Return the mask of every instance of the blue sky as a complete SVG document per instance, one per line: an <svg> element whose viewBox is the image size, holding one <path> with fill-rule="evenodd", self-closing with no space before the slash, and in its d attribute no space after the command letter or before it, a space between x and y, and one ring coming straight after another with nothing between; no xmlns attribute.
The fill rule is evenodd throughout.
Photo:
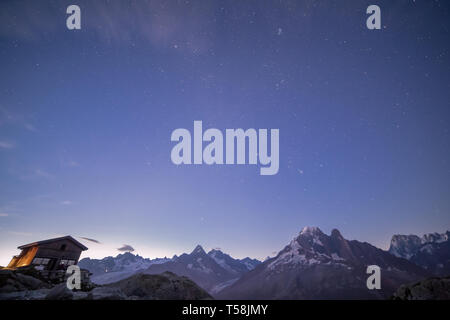
<svg viewBox="0 0 450 320"><path fill-rule="evenodd" d="M337 227L346 238L362 240L386 249L392 234L442 232L450 228L449 100L450 96L449 20L450 6L444 1L376 1L382 12L382 30L369 31L365 26L367 1L349 1L340 7L333 1L184 1L1 1L0 14L0 265L7 264L18 245L55 236L68 234L100 240L101 244L84 242L90 249L84 256L99 257L118 254L116 249L127 243L146 257L169 256L192 250L198 242L206 248L219 247L237 257L264 257L281 248L306 225L319 226L325 233ZM193 120L203 120L203 128L269 128L280 129L280 170L276 176L260 176L257 166L175 166L170 159L172 130L179 128L193 129ZM65 24L67 6L76 3L82 8L82 30L68 31Z"/></svg>

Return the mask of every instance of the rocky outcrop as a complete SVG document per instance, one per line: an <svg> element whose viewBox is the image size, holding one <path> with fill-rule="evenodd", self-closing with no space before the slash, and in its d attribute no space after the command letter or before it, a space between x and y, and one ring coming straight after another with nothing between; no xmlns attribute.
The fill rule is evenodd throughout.
<svg viewBox="0 0 450 320"><path fill-rule="evenodd" d="M394 293L392 299L397 300L450 300L450 277L443 278L431 278L420 281L413 284L405 285L400 286L398 290Z"/></svg>
<svg viewBox="0 0 450 320"><path fill-rule="evenodd" d="M94 299L108 298L107 291L117 297L122 297L126 299L159 300L188 300L211 299L211 296L192 281L185 277L180 277L170 272L165 272L158 275L141 274L140 273L118 282L94 289L92 293Z"/></svg>
<svg viewBox="0 0 450 320"><path fill-rule="evenodd" d="M51 288L51 285L43 281L36 276L38 275L31 275L31 272L27 270L23 272L16 270L8 270L4 269L0 271L0 298L2 294L19 291L31 290L35 290L47 288Z"/></svg>

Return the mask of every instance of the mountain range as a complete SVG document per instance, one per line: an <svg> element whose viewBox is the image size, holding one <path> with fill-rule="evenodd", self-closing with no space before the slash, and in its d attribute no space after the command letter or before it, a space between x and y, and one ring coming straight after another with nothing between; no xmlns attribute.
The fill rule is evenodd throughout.
<svg viewBox="0 0 450 320"><path fill-rule="evenodd" d="M181 276L185 276L191 279L201 287L211 293L216 293L239 278L245 273L255 268L261 262L255 259L246 258L242 259L235 259L219 250L215 249L206 253L199 244L190 254L183 254L172 258L152 259L146 259L140 256L128 252L114 257L107 257L101 260L85 258L80 260L78 264L81 268L89 270L92 274L91 281L98 284L106 284L118 281L126 278L137 273L154 274L159 274L168 271Z"/></svg>
<svg viewBox="0 0 450 320"><path fill-rule="evenodd" d="M130 253L120 254L116 257L108 257L100 260L85 258L79 262L79 266L92 272L92 281L99 284L106 284L121 280L138 273L156 275L167 271L178 275L187 277L216 298L223 299L384 299L390 297L400 285L422 280L430 276L450 274L449 243L449 232L442 234L429 234L422 237L415 236L393 235L389 251L377 248L369 243L345 239L337 229L333 229L329 236L316 227L305 227L293 240L273 257L269 257L263 262L251 258L237 259L216 249L207 252L199 244L192 252L168 258L150 260ZM381 290L369 290L366 285L367 276L366 270L368 265L378 265L381 270Z"/></svg>
<svg viewBox="0 0 450 320"><path fill-rule="evenodd" d="M411 282L429 276L427 271L405 259L399 258L389 253L364 242L346 240L336 228L328 235L324 234L318 227L305 227L289 244L274 257L266 261L242 277L230 286L221 291L217 297L223 299L383 299L389 297L401 284ZM366 269L368 265L378 265L381 269L381 290L368 290L366 283L367 278Z"/></svg>
<svg viewBox="0 0 450 320"><path fill-rule="evenodd" d="M124 279L148 268L150 265L164 263L172 259L166 258L162 258L152 259L144 258L138 255L135 255L127 251L126 253L120 254L115 257L109 256L102 259L95 259L85 258L79 261L78 264L81 268L89 270L91 274L91 281L97 284L106 284L115 282Z"/></svg>

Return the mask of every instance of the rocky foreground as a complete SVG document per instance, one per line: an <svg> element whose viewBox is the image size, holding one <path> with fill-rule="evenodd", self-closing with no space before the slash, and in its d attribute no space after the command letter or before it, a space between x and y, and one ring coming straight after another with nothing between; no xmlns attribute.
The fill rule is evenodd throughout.
<svg viewBox="0 0 450 320"><path fill-rule="evenodd" d="M208 293L186 277L182 277L170 272L154 275L138 273L130 277L111 284L101 285L90 283L83 285L81 290L72 291L67 288L65 283L53 284L39 277L39 274L31 269L23 270L0 270L0 300L196 300L213 299ZM397 300L450 300L450 276L440 278L434 277L410 284L400 286L390 299Z"/></svg>
<svg viewBox="0 0 450 320"><path fill-rule="evenodd" d="M96 285L91 283L83 286L81 290L68 290L65 283L55 284L49 283L35 274L29 271L0 270L0 300L192 300L211 299L210 295L186 277L181 277L169 272L165 272L158 275L136 274L126 279L106 285Z"/></svg>

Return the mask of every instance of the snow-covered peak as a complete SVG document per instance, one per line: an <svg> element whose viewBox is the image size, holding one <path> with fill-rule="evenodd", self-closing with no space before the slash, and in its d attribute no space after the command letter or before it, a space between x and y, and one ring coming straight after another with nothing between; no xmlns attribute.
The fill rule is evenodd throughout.
<svg viewBox="0 0 450 320"><path fill-rule="evenodd" d="M324 233L317 227L305 226L300 233L300 235L319 235Z"/></svg>
<svg viewBox="0 0 450 320"><path fill-rule="evenodd" d="M449 240L449 233L448 231L445 233L441 234L437 233L433 233L425 234L422 238L422 244L433 243L441 243Z"/></svg>
<svg viewBox="0 0 450 320"><path fill-rule="evenodd" d="M441 276L446 275L450 273L450 250L448 249L450 245L450 231L446 231L445 233L432 233L426 234L421 237L414 235L394 235L391 240L390 246L388 252L398 257L404 258L418 265L433 274Z"/></svg>
<svg viewBox="0 0 450 320"><path fill-rule="evenodd" d="M254 269L255 267L261 263L260 261L256 259L252 259L248 257L245 258L240 260L246 267L249 271Z"/></svg>
<svg viewBox="0 0 450 320"><path fill-rule="evenodd" d="M305 266L305 267L317 264L333 264L342 265L347 263L347 260L352 254L346 254L345 250L346 246L341 243L347 242L335 228L331 235L326 235L318 227L305 227L300 233L298 237L294 238L274 259L268 266L269 269L273 270L277 267L286 266L290 267L297 266Z"/></svg>
<svg viewBox="0 0 450 320"><path fill-rule="evenodd" d="M426 234L422 237L415 235L394 235L391 240L389 251L392 254L398 257L409 259L413 256L420 251L425 252L432 252L430 245L434 245L448 241L449 239L450 232L448 231L442 234L436 233L432 233Z"/></svg>
<svg viewBox="0 0 450 320"><path fill-rule="evenodd" d="M235 274L242 274L250 270L253 270L261 262L257 260L247 257L243 259L236 259L218 249L214 249L210 251L209 250L208 254L213 260L223 268L228 271Z"/></svg>
<svg viewBox="0 0 450 320"><path fill-rule="evenodd" d="M306 257L304 253L299 251L300 246L296 239L293 239L288 246L277 255L274 261L271 262L268 266L269 269L273 269L279 265L293 264L304 263L306 262Z"/></svg>
<svg viewBox="0 0 450 320"><path fill-rule="evenodd" d="M208 254L209 255L212 257L220 256L224 254L221 250L215 249L213 249L209 251Z"/></svg>
<svg viewBox="0 0 450 320"><path fill-rule="evenodd" d="M82 268L89 270L92 274L91 279L94 283L103 284L113 282L127 277L133 274L146 269L153 264L161 264L169 261L172 259L164 258L160 258L152 259L146 258L127 252L122 254L119 254L115 257L106 257L102 259L93 259L85 258L79 261L78 265Z"/></svg>
<svg viewBox="0 0 450 320"><path fill-rule="evenodd" d="M297 238L295 238L292 240L290 245L294 244L295 241L300 241L300 243L304 243L305 239L311 245L316 245L323 246L323 244L320 239L327 236L317 227L304 227Z"/></svg>
<svg viewBox="0 0 450 320"><path fill-rule="evenodd" d="M422 239L415 235L394 235L391 240L389 251L392 254L398 257L402 257L408 259L415 253L416 253L418 249L422 243Z"/></svg>

